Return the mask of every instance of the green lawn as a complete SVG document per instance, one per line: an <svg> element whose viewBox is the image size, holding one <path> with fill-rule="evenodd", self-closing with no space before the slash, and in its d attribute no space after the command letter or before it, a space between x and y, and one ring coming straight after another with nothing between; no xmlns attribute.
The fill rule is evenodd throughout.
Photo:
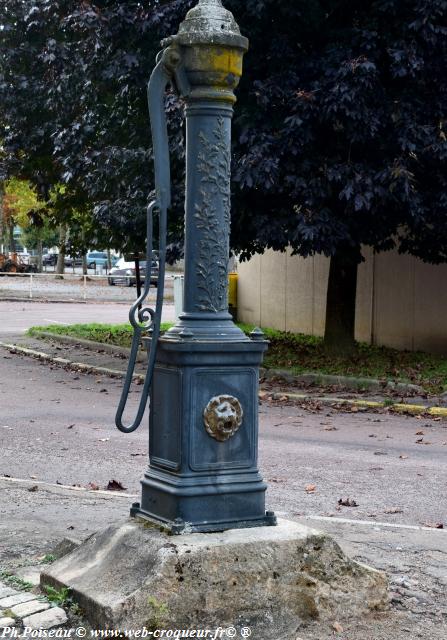
<svg viewBox="0 0 447 640"><path fill-rule="evenodd" d="M371 346L359 342L353 357L331 357L325 352L321 338L283 332L271 329L263 329L270 343L264 362L264 367L286 369L294 373L312 372L341 375L369 377L387 380L399 380L421 385L428 393L437 393L447 388L447 358L421 352L398 351L390 348ZM129 347L132 336L132 329L130 325L80 324L67 326L33 327L29 332L31 336L37 330L83 338L99 342ZM252 330L253 326L238 324L247 334ZM162 330L169 328L170 324L162 324Z"/></svg>

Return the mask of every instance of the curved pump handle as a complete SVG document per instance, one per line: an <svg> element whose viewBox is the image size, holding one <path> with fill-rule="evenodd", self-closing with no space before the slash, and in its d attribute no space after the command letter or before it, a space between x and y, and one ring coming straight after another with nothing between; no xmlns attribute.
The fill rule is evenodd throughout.
<svg viewBox="0 0 447 640"><path fill-rule="evenodd" d="M148 86L148 102L153 144L156 199L149 204L147 214L147 229L146 272L144 290L130 309L129 320L134 330L129 361L121 397L116 414L115 423L118 429L125 433L131 433L140 426L145 410L154 372L156 352L160 331L164 290L167 223L167 210L171 204L170 163L167 125L164 107L164 97L167 86L172 83L181 95L186 95L188 91L186 75L181 65L181 56L177 45L173 44L159 53L156 66L153 71ZM134 373L137 356L143 332L151 335L151 343L148 355L147 371L136 417L130 425L126 426L122 421ZM157 208L159 215L159 269L156 306L155 310L149 307L142 307L150 291L150 272L152 263L153 225L153 215Z"/></svg>

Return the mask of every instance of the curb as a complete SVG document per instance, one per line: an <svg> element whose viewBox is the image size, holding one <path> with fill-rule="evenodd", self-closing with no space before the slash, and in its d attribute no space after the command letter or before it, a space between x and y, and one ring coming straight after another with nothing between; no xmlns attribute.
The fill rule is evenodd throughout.
<svg viewBox="0 0 447 640"><path fill-rule="evenodd" d="M268 369L261 367L260 376L268 380L279 378L288 383L295 383L314 386L335 385L357 392L361 389L373 391L398 391L411 393L424 394L424 389L418 385L396 381L381 381L377 379L316 373L312 372L294 375L286 370L278 369ZM80 345L93 350L106 352L121 356L129 357L130 352L129 348L94 341L46 331L33 330L30 335L37 338L48 339L65 344ZM147 357L142 349L138 356L137 361L144 362Z"/></svg>
<svg viewBox="0 0 447 640"><path fill-rule="evenodd" d="M269 369L261 368L262 375L267 379L277 378L282 379L286 382L317 386L328 385L333 385L342 387L357 392L361 390L378 391L397 391L405 393L412 393L421 394L426 393L421 386L406 382L381 380L372 378L329 374L307 372L300 374L292 374L286 370L278 369Z"/></svg>
<svg viewBox="0 0 447 640"><path fill-rule="evenodd" d="M35 303L46 303L53 304L57 303L66 304L88 304L89 300L59 299L39 298L19 297L4 297L0 296L0 302L18 302L22 303L26 302Z"/></svg>
<svg viewBox="0 0 447 640"><path fill-rule="evenodd" d="M82 338L77 338L67 335L55 334L50 332L33 330L29 335L33 337L52 340L64 344L68 344L76 346L79 345L83 346L94 351L101 351L124 357L129 358L131 350L128 348L89 340ZM140 350L137 357L137 361L142 362L146 361L146 355L143 350Z"/></svg>
<svg viewBox="0 0 447 640"><path fill-rule="evenodd" d="M60 365L76 371L82 371L88 373L95 373L108 375L112 377L117 377L124 378L126 374L125 372L104 367L100 367L83 363L74 362L64 358L51 356L48 354L16 345L0 342L0 346L12 353L16 353L29 356L44 361ZM141 374L133 374L133 380L135 381L144 382L145 376Z"/></svg>
<svg viewBox="0 0 447 640"><path fill-rule="evenodd" d="M312 396L307 394L287 393L289 392L277 393L270 394L273 399L280 399L297 400L303 402L317 402L327 406L340 405L359 407L367 409L379 409L388 408L390 411L400 413L408 413L414 415L420 415L425 414L434 416L447 418L447 408L433 406L429 407L422 405L399 403L393 404L377 401L336 398L321 396ZM74 362L64 358L50 356L49 354L11 344L0 342L0 346L13 353L25 355L66 367L75 371L82 371L88 373L94 373L124 378L126 374L122 371ZM145 376L141 374L133 374L133 380L141 383L145 381ZM270 395L262 390L259 394L260 400Z"/></svg>
<svg viewBox="0 0 447 640"><path fill-rule="evenodd" d="M318 402L322 404L330 406L337 405L344 405L362 407L362 408L379 409L388 408L390 411L398 413L409 413L413 415L418 415L427 414L439 417L447 417L447 408L434 406L432 407L421 405L400 403L390 404L386 402L359 399L361 400L351 399L335 398L320 396L310 396L305 394L287 393L289 392L279 393L277 392L270 395L273 399L279 399L286 398L291 400L308 401ZM261 398L270 394L265 392L260 392Z"/></svg>

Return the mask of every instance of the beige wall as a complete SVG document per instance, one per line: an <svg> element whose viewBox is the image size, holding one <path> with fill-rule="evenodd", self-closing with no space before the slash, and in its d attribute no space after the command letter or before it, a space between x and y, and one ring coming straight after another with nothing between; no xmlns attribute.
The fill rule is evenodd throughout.
<svg viewBox="0 0 447 640"><path fill-rule="evenodd" d="M359 268L356 311L356 340L403 349L432 351L447 354L447 265L436 266L425 264L418 259L393 252L375 254L368 248L364 251L365 261ZM239 265L238 314L241 321L293 332L320 335L324 334L327 281L330 261L323 256L315 256L307 259L292 255L289 249L284 253L269 251Z"/></svg>

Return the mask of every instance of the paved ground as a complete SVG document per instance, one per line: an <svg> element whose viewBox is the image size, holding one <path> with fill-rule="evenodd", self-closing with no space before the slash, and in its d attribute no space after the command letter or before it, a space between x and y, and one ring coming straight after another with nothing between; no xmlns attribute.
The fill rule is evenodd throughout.
<svg viewBox="0 0 447 640"><path fill-rule="evenodd" d="M41 274L33 275L31 279L29 275L0 276L0 300L15 298L26 299L31 298L39 300L72 300L81 301L85 299L90 301L95 300L129 303L136 299L136 287L108 286L107 278L89 276L86 281L81 274L66 273L62 280L54 278L54 274ZM168 274L165 281L165 297L173 299L173 274ZM156 296L153 291L151 297Z"/></svg>
<svg viewBox="0 0 447 640"><path fill-rule="evenodd" d="M1 301L0 306L0 340L7 341L14 336L18 337L30 327L38 325L88 323L92 322L105 323L123 323L128 321L129 304L107 303L88 303L84 304L62 303L54 304L43 302L23 302ZM173 321L175 316L173 303L165 302L163 309L163 321ZM155 302L151 296L150 303Z"/></svg>
<svg viewBox="0 0 447 640"><path fill-rule="evenodd" d="M446 487L447 425L441 421L362 413L342 413L329 409L305 408L282 402L263 402L260 407L260 468L269 485L268 505L281 516L302 520L329 532L355 557L387 571L391 579L394 596L392 612L359 622L343 621L345 640L419 638L438 640L447 638L447 540L445 531L421 526L447 522ZM32 564L36 557L48 552L57 540L68 534L82 538L128 513L129 505L139 493L139 480L147 460L147 428L125 437L114 429L113 418L122 382L53 368L0 350L0 475L12 476L0 479L0 565ZM303 640L323 640L332 636L333 629L310 626L299 633ZM89 486L104 488L112 478L126 486L125 495L87 490ZM338 499L354 499L358 507L338 507ZM135 408L140 386L131 394L130 409Z"/></svg>

